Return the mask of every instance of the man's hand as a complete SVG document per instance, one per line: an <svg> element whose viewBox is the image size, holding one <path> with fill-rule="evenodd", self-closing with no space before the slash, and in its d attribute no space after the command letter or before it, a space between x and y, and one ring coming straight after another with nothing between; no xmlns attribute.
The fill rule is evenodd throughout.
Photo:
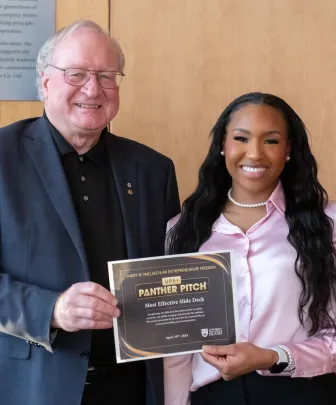
<svg viewBox="0 0 336 405"><path fill-rule="evenodd" d="M224 380L230 380L234 378L251 372L256 370L269 369L279 360L277 352L273 350L260 348L250 343L239 343L225 346L217 345L219 346L203 346L203 351L201 354L204 360L211 365L217 368Z"/></svg>
<svg viewBox="0 0 336 405"><path fill-rule="evenodd" d="M97 283L89 282L75 283L68 289L60 295L55 304L51 327L56 328L60 328L69 332L74 332L85 329L107 329L113 327L113 318L120 316L120 311L116 306L118 302L114 295Z"/></svg>

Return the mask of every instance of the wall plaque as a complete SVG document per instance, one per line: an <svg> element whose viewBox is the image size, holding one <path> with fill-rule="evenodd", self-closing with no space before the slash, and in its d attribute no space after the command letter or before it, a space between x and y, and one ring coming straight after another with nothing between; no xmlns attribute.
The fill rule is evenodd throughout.
<svg viewBox="0 0 336 405"><path fill-rule="evenodd" d="M55 33L55 0L0 0L0 100L37 100L37 90L35 86L36 69L35 69L37 53L42 45L51 35Z"/></svg>

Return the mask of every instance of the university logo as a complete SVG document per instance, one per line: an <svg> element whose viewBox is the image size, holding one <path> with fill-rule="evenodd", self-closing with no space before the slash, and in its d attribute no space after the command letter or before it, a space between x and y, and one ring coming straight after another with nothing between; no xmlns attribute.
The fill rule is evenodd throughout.
<svg viewBox="0 0 336 405"><path fill-rule="evenodd" d="M208 329L201 329L201 333L203 337L207 337L208 335Z"/></svg>
<svg viewBox="0 0 336 405"><path fill-rule="evenodd" d="M223 333L222 328L212 328L214 329L209 329L209 336L215 336L222 335Z"/></svg>

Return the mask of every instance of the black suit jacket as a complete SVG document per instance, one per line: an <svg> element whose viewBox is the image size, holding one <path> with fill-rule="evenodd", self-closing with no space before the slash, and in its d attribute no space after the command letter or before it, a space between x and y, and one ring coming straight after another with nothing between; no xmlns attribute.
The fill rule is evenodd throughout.
<svg viewBox="0 0 336 405"><path fill-rule="evenodd" d="M84 387L88 363L91 335L90 330L71 333L59 330L54 342L50 334L50 323L55 302L60 292L77 282L90 280L80 231L70 193L59 156L53 140L42 118L19 121L0 130L0 376L0 389L3 405L79 405ZM109 159L120 202L123 218L128 257L134 258L164 255L164 245L166 222L179 212L179 201L174 166L170 159L139 143L109 134L107 138ZM148 378L148 400L155 405L163 405L163 373L161 360L148 360L147 364ZM133 194L129 194L127 183L131 183Z"/></svg>

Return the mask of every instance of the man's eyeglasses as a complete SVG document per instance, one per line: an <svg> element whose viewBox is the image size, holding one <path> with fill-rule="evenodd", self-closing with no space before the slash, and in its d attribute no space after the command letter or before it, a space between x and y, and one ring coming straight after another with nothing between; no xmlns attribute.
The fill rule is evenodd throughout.
<svg viewBox="0 0 336 405"><path fill-rule="evenodd" d="M111 89L117 88L121 85L122 77L126 75L122 72L114 71L100 71L90 70L78 68L66 68L64 69L50 64L48 65L64 72L64 78L66 83L70 85L77 86L82 86L86 84L90 80L91 74L95 74L99 83L102 88Z"/></svg>

